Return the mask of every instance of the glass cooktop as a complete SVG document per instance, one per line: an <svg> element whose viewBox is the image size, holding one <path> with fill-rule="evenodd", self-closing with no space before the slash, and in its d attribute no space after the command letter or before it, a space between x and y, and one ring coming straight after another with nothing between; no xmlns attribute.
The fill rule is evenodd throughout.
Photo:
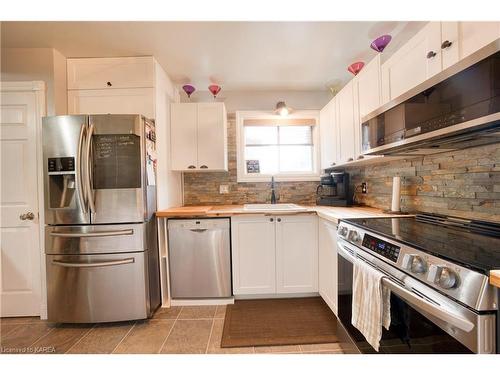
<svg viewBox="0 0 500 375"><path fill-rule="evenodd" d="M500 224L454 220L449 226L445 220L438 221L428 220L429 216L425 215L421 217L390 218L348 219L344 221L421 250L486 274L491 270L500 268Z"/></svg>

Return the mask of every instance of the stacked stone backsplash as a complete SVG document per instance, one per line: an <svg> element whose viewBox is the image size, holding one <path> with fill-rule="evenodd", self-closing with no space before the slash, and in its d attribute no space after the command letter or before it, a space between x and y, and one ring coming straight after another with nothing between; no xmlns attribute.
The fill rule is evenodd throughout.
<svg viewBox="0 0 500 375"><path fill-rule="evenodd" d="M224 205L254 203L270 203L270 182L242 183L237 183L236 144L236 127L234 118L228 121L228 172L192 172L184 173L184 205ZM276 185L278 198L278 203L293 203L309 205L315 204L315 196L316 188L319 182L315 181L309 182L277 182ZM229 185L229 194L219 194L219 185Z"/></svg>
<svg viewBox="0 0 500 375"><path fill-rule="evenodd" d="M500 144L492 145L410 159L404 159L357 168L353 167L346 170L351 176L351 189L358 188L362 182L367 182L368 194L356 193L356 200L362 204L385 209L389 208L391 203L392 183L392 176L401 176L401 209L409 212L420 211L484 220L500 222Z"/></svg>

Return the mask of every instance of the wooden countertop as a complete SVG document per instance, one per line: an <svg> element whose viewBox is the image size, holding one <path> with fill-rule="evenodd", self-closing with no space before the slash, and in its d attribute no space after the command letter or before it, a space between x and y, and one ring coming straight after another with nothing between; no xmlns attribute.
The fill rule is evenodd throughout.
<svg viewBox="0 0 500 375"><path fill-rule="evenodd" d="M407 216L409 215L393 215L384 213L382 210L371 207L341 207L319 206L300 206L306 208L306 210L294 211L284 211L280 212L272 211L262 211L258 212L245 210L243 205L222 205L218 206L189 206L177 207L164 210L160 210L156 212L157 217L161 218L192 217L215 217L241 215L294 215L307 213L316 214L320 217L338 223L339 219L354 218L384 217Z"/></svg>
<svg viewBox="0 0 500 375"><path fill-rule="evenodd" d="M498 288L500 288L500 270L493 270L489 272L491 273L490 274L489 278L490 284Z"/></svg>

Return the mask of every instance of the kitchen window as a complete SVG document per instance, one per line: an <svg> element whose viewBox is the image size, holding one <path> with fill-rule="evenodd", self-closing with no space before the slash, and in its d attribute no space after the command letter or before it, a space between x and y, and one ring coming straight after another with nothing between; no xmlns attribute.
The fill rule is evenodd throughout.
<svg viewBox="0 0 500 375"><path fill-rule="evenodd" d="M237 112L238 182L268 181L274 175L277 181L315 181L319 179L318 146L317 111L304 111L294 113L286 117L282 117L269 113L243 112Z"/></svg>

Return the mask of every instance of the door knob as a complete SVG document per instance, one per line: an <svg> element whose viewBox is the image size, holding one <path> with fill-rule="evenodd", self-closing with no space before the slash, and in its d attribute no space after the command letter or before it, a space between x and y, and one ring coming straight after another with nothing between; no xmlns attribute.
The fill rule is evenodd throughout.
<svg viewBox="0 0 500 375"><path fill-rule="evenodd" d="M27 220L34 220L35 216L33 212L28 212L24 214L22 214L20 215L20 219L24 221Z"/></svg>

